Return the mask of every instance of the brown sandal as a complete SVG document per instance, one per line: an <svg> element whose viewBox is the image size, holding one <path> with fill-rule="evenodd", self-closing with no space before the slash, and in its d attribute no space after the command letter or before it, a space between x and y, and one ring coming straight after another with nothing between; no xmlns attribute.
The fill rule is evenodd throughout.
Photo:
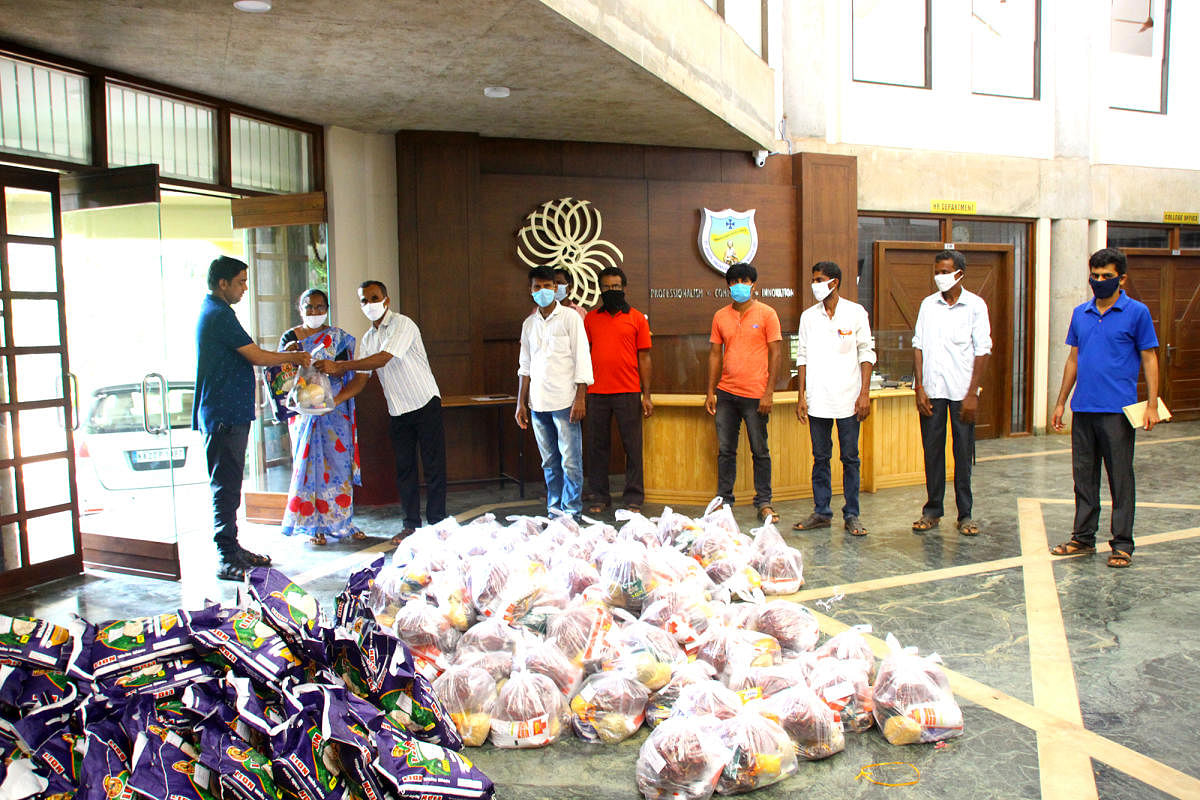
<svg viewBox="0 0 1200 800"><path fill-rule="evenodd" d="M912 524L912 530L917 533L922 533L933 529L939 527L940 523L940 518L933 518L923 515L920 519Z"/></svg>
<svg viewBox="0 0 1200 800"><path fill-rule="evenodd" d="M779 514L775 512L771 506L767 505L758 509L758 516L760 520L765 523L769 522L773 524L778 522L780 518Z"/></svg>
<svg viewBox="0 0 1200 800"><path fill-rule="evenodd" d="M1131 554L1117 550L1113 550L1107 560L1107 566L1113 568L1128 568L1131 564Z"/></svg>
<svg viewBox="0 0 1200 800"><path fill-rule="evenodd" d="M594 503L589 505L586 510L589 515L597 515L605 513L609 509L607 505L599 503Z"/></svg>
<svg viewBox="0 0 1200 800"><path fill-rule="evenodd" d="M1057 556L1068 556L1088 554L1092 554L1096 552L1095 546L1085 544L1072 539L1064 543L1059 544L1050 549L1050 554Z"/></svg>
<svg viewBox="0 0 1200 800"><path fill-rule="evenodd" d="M957 529L959 533L965 536L974 536L979 534L979 526L969 517L958 521L957 525Z"/></svg>
<svg viewBox="0 0 1200 800"><path fill-rule="evenodd" d="M413 528L405 528L399 533L392 537L390 541L390 545L399 545L402 541L415 532Z"/></svg>
<svg viewBox="0 0 1200 800"><path fill-rule="evenodd" d="M325 546L328 544L326 536L323 534L318 534L309 538L309 543L315 546Z"/></svg>

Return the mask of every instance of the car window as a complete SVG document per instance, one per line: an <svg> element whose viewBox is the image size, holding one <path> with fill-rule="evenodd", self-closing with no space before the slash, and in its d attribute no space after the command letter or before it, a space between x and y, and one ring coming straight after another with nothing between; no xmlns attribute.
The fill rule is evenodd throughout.
<svg viewBox="0 0 1200 800"><path fill-rule="evenodd" d="M124 433L143 431L143 398L140 389L134 390L122 390L97 393L87 425L87 433ZM186 429L191 427L194 396L194 388L190 387L173 387L168 390L167 401L168 418L172 429ZM160 395L154 391L146 400L145 408L150 416L151 426L157 425L161 415Z"/></svg>

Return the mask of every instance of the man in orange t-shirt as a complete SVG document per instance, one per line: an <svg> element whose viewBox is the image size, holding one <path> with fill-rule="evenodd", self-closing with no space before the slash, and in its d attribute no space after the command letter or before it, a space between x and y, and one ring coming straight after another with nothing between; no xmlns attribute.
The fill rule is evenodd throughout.
<svg viewBox="0 0 1200 800"><path fill-rule="evenodd" d="M736 476L736 456L741 423L745 423L752 452L755 493L754 502L760 520L776 522L779 517L772 508L771 463L767 437L767 422L773 403L773 394L779 367L782 336L778 316L772 308L752 298L752 291L757 279L757 270L747 262L729 266L725 276L733 302L715 312L711 332L706 409L715 419L718 441L718 494L730 505L734 503L733 487Z"/></svg>
<svg viewBox="0 0 1200 800"><path fill-rule="evenodd" d="M600 273L601 305L587 314L584 323L590 347L595 382L588 389L587 417L590 431L589 451L590 459L588 479L594 501L586 508L590 514L602 514L611 504L609 469L611 454L611 421L615 417L625 454L626 478L622 502L628 510L639 512L644 501L642 442L642 418L651 416L653 409L650 393L651 361L650 357L651 335L646 317L628 304L625 294L626 276L618 267L607 267Z"/></svg>

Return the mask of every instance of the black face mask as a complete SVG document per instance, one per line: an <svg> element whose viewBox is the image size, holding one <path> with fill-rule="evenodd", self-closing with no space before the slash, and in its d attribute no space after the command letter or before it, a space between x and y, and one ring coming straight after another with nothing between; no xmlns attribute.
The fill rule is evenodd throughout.
<svg viewBox="0 0 1200 800"><path fill-rule="evenodd" d="M1100 280L1089 278L1089 283L1096 298L1099 299L1106 299L1113 295L1119 288L1120 280L1120 276L1116 276L1108 279Z"/></svg>
<svg viewBox="0 0 1200 800"><path fill-rule="evenodd" d="M605 310L613 312L623 310L625 306L625 292L622 290L609 290L601 292L601 299Z"/></svg>

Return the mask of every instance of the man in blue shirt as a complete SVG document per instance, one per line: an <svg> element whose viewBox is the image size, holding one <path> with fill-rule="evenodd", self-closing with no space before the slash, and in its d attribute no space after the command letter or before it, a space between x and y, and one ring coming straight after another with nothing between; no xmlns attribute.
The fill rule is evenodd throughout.
<svg viewBox="0 0 1200 800"><path fill-rule="evenodd" d="M1134 549L1133 528L1135 501L1133 462L1135 431L1121 409L1136 402L1139 367L1144 371L1148 394L1144 428L1149 432L1158 422L1158 384L1157 339L1148 308L1124 293L1127 265L1125 254L1114 248L1104 248L1089 257L1090 283L1095 299L1075 307L1065 343L1071 347L1051 425L1061 432L1065 403L1073 387L1072 460L1076 502L1074 528L1070 540L1051 549L1052 555L1094 554L1100 509L1100 470L1102 461L1108 476L1112 505L1109 567L1129 567Z"/></svg>
<svg viewBox="0 0 1200 800"><path fill-rule="evenodd" d="M231 305L240 301L247 288L248 268L244 262L223 255L211 262L208 274L209 295L204 299L197 325L197 372L193 413L193 428L203 432L214 509L214 535L221 561L217 577L229 580L241 580L247 567L270 565L270 558L246 551L238 542L236 516L240 503L246 448L250 425L255 418L254 366L269 366L289 363L308 366L312 357L307 353L266 351L257 346L238 321Z"/></svg>

